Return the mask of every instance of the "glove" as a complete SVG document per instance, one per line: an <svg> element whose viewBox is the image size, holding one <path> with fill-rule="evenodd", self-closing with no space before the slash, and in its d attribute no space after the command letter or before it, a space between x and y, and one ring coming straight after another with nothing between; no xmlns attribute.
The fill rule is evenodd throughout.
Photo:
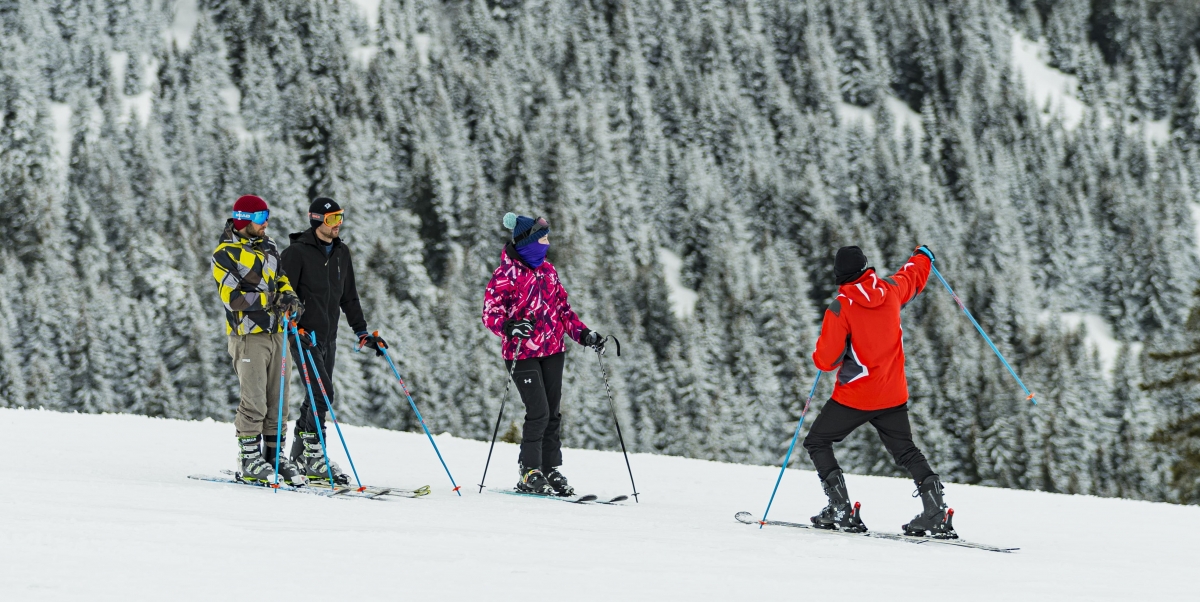
<svg viewBox="0 0 1200 602"><path fill-rule="evenodd" d="M359 340L359 348L368 347L374 350L377 357L384 355L383 349L387 349L388 346L384 339L377 334L370 334L366 332L358 332Z"/></svg>
<svg viewBox="0 0 1200 602"><path fill-rule="evenodd" d="M581 336L581 341L583 345L591 347L597 351L602 351L604 347L605 338L597 332L585 329Z"/></svg>
<svg viewBox="0 0 1200 602"><path fill-rule="evenodd" d="M931 262L935 260L934 252L925 245L921 245L914 250L914 255L919 253L925 255L929 258Z"/></svg>
<svg viewBox="0 0 1200 602"><path fill-rule="evenodd" d="M274 309L284 316L291 317L294 313L296 318L302 315L304 308L297 296L291 293L275 293L273 299Z"/></svg>
<svg viewBox="0 0 1200 602"><path fill-rule="evenodd" d="M533 333L533 323L528 320L510 320L504 323L502 329L504 334L509 337L522 338L527 339L531 337Z"/></svg>

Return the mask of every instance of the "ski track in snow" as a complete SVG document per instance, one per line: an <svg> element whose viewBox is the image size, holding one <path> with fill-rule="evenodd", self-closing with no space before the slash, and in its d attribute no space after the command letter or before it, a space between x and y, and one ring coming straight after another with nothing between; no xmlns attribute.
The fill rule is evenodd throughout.
<svg viewBox="0 0 1200 602"><path fill-rule="evenodd" d="M1022 548L1013 554L835 536L776 527L760 529L736 522L732 515L742 510L761 515L779 469L637 454L629 458L643 495L641 505L583 506L475 492L488 444L442 435L435 437L464 494L457 498L424 435L344 426L360 474L369 483L402 486L432 485L433 494L421 500L339 500L188 480L186 474L215 473L235 463L234 427L226 423L164 420L130 415L86 415L0 408L0 439L19 456L11 466L13 483L0 498L0 598L7 600L230 600L266 586L288 591L290 575L309 580L295 583L317 597L329 590L352 592L355 600L431 597L453 600L526 600L539 582L579 600L784 600L800 595L847 600L929 600L931 588L914 585L930 579L937 600L1195 600L1192 571L1199 554L1200 508L948 484L947 499L956 508L955 525L968 540ZM909 480L851 475L846 479L869 527L893 532L919 509ZM620 453L567 449L565 470L581 492L611 495L630 492ZM813 473L791 470L784 479L770 517L802 522L825 503ZM488 484L500 487L514 483L517 446L497 443ZM1120 518L1152 515L1158 528L1116 528ZM333 458L349 467L335 443Z"/></svg>

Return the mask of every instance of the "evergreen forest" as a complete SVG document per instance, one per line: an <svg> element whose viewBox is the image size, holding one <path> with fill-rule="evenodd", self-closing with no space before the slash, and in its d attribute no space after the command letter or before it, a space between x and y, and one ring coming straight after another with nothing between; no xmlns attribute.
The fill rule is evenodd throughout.
<svg viewBox="0 0 1200 602"><path fill-rule="evenodd" d="M919 243L937 252L937 267L1039 399L1032 405L936 278L903 314L911 410L918 443L948 482L1188 503L1200 503L1200 307L1196 223L1200 185L1200 4L1180 0L0 0L0 191L5 209L0 246L0 406L230 421L238 398L210 258L236 197L256 193L271 205L270 234L281 243L307 225L307 204L319 195L340 201L367 323L384 337L433 432L487 440L506 389L499 340L480 323L484 289L507 238L501 219L509 211L552 222L550 256L587 326L620 339L623 354L603 357L627 445L633 450L758 465L781 461L816 376L810 357L824 310L834 295L833 255L843 245L859 245L883 275L899 268ZM353 334L343 325L336 381L345 423L421 430L385 362L352 351ZM596 354L569 343L564 389L564 445L580 448L619 449ZM839 445L839 459L850 473L902 476L869 427ZM810 410L810 421L830 394L827 377ZM510 400L502 433L521 417ZM293 418L304 389L293 386ZM792 466L812 468L801 452Z"/></svg>

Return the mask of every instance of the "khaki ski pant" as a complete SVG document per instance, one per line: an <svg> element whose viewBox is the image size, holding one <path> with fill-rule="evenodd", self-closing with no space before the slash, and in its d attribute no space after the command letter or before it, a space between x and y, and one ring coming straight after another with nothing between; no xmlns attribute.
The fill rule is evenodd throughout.
<svg viewBox="0 0 1200 602"><path fill-rule="evenodd" d="M283 333L258 333L247 335L229 335L228 340L228 351L233 360L233 365L240 382L240 400L235 419L235 428L239 437L250 437L261 434L273 444L278 422L280 397L281 364L283 349ZM283 414L285 424L288 418L287 379L284 379Z"/></svg>

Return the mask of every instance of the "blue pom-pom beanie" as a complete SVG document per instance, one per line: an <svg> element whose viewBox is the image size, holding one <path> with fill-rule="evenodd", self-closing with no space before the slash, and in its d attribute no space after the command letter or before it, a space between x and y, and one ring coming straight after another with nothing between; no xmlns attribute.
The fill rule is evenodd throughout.
<svg viewBox="0 0 1200 602"><path fill-rule="evenodd" d="M549 234L550 230L548 227L535 232L529 233L530 229L534 227L536 219L524 216L519 216L510 212L505 215L503 219L503 225L507 228L512 230L512 240L516 248L521 248L537 241L541 238Z"/></svg>

